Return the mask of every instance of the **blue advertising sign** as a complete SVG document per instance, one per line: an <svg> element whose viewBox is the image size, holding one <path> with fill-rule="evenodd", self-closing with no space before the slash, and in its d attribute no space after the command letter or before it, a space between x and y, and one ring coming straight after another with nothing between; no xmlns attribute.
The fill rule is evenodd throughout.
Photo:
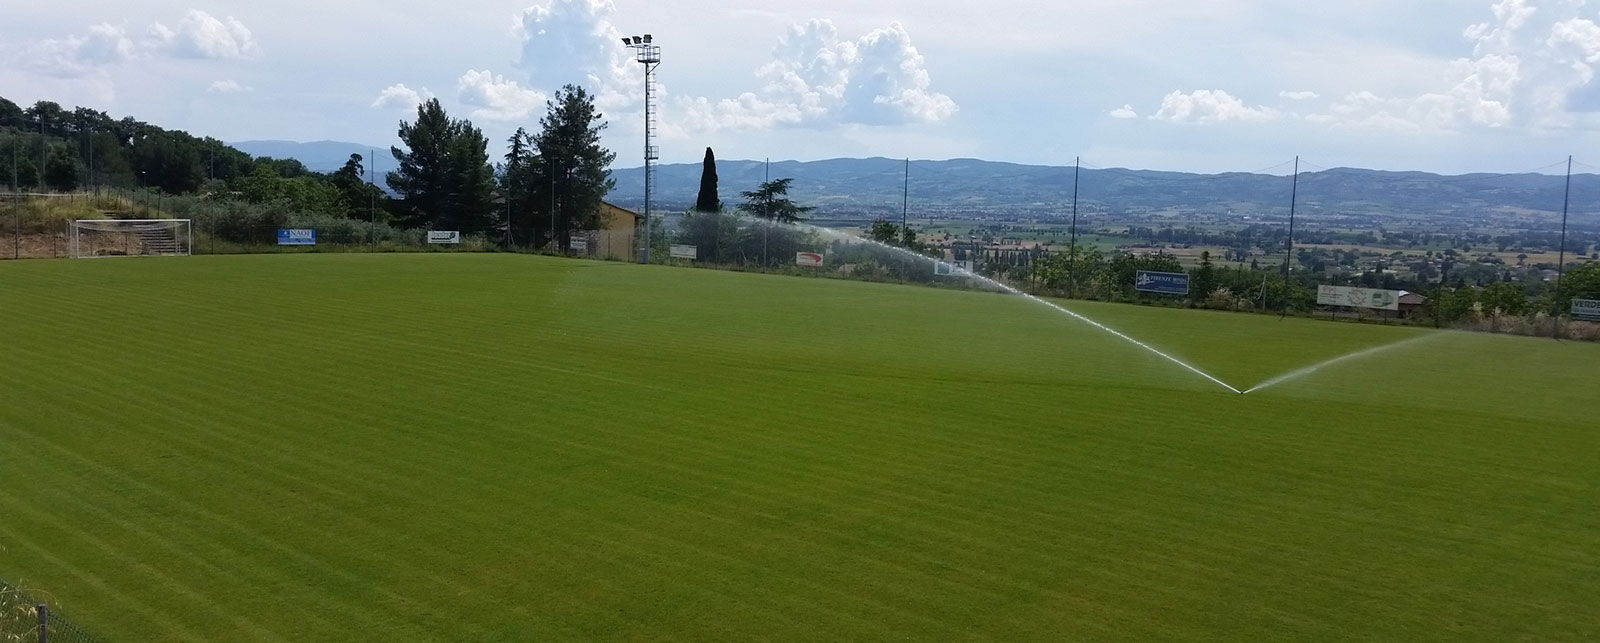
<svg viewBox="0 0 1600 643"><path fill-rule="evenodd" d="M1185 273L1174 273L1139 270L1135 280L1135 288L1140 291L1165 294L1184 295L1189 293L1189 275Z"/></svg>
<svg viewBox="0 0 1600 643"><path fill-rule="evenodd" d="M313 229L278 229L277 245L316 245L316 231Z"/></svg>

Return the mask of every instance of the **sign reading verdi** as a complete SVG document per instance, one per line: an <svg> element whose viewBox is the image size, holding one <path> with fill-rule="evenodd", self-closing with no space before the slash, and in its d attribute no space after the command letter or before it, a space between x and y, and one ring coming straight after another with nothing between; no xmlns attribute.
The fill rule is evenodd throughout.
<svg viewBox="0 0 1600 643"><path fill-rule="evenodd" d="M697 247L694 245L672 245L670 248L670 256L673 258L693 260L697 259Z"/></svg>
<svg viewBox="0 0 1600 643"><path fill-rule="evenodd" d="M427 242L434 244L456 244L460 243L460 235L459 231L444 231L430 230L427 234Z"/></svg>
<svg viewBox="0 0 1600 643"><path fill-rule="evenodd" d="M820 253L804 252L796 252L796 265L803 267L821 267L823 264L823 257Z"/></svg>
<svg viewBox="0 0 1600 643"><path fill-rule="evenodd" d="M1147 292L1167 294L1184 295L1189 292L1189 275L1185 273L1173 273L1139 270L1136 275L1135 284L1136 290Z"/></svg>
<svg viewBox="0 0 1600 643"><path fill-rule="evenodd" d="M316 231L313 229L278 229L277 242L278 245L316 245Z"/></svg>
<svg viewBox="0 0 1600 643"><path fill-rule="evenodd" d="M1399 292L1391 290L1373 289L1339 286L1320 285L1318 289L1317 304L1328 306L1344 306L1388 310L1399 310Z"/></svg>
<svg viewBox="0 0 1600 643"><path fill-rule="evenodd" d="M1600 300L1576 299L1572 300L1571 314L1574 319L1593 321L1600 321Z"/></svg>

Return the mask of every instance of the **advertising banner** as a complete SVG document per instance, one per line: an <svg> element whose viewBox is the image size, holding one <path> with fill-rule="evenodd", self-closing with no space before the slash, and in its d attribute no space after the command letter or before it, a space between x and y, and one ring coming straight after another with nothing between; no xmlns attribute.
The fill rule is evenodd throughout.
<svg viewBox="0 0 1600 643"><path fill-rule="evenodd" d="M427 232L427 243L434 244L460 244L460 235L459 231L443 231L431 230Z"/></svg>
<svg viewBox="0 0 1600 643"><path fill-rule="evenodd" d="M1328 306L1341 306L1388 310L1394 311L1399 309L1399 291L1338 286L1320 285L1318 289L1317 304Z"/></svg>
<svg viewBox="0 0 1600 643"><path fill-rule="evenodd" d="M821 267L823 264L823 257L820 253L802 252L797 252L796 257L796 265L803 267Z"/></svg>
<svg viewBox="0 0 1600 643"><path fill-rule="evenodd" d="M697 247L694 245L672 245L670 248L670 255L672 258L692 260L697 260Z"/></svg>
<svg viewBox="0 0 1600 643"><path fill-rule="evenodd" d="M278 245L316 245L316 231L313 229L278 229L277 242Z"/></svg>
<svg viewBox="0 0 1600 643"><path fill-rule="evenodd" d="M1593 321L1600 321L1600 300L1574 299L1572 301L1571 315L1575 319Z"/></svg>
<svg viewBox="0 0 1600 643"><path fill-rule="evenodd" d="M1189 291L1189 275L1185 273L1174 273L1139 270L1136 275L1135 289L1139 291L1163 294L1186 295Z"/></svg>

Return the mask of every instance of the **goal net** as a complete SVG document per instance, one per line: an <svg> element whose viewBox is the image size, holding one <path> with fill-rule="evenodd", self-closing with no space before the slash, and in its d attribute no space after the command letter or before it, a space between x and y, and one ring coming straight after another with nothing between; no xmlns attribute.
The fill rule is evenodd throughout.
<svg viewBox="0 0 1600 643"><path fill-rule="evenodd" d="M192 253L191 219L92 219L72 221L70 233L70 251L72 257L141 256L185 256Z"/></svg>

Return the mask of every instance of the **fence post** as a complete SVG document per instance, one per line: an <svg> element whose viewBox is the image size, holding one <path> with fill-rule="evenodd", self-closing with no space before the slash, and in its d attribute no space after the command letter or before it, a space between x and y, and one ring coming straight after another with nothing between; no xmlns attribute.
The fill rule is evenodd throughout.
<svg viewBox="0 0 1600 643"><path fill-rule="evenodd" d="M48 643L48 615L49 609L47 605L39 602L36 606L36 610L38 621L38 643Z"/></svg>

